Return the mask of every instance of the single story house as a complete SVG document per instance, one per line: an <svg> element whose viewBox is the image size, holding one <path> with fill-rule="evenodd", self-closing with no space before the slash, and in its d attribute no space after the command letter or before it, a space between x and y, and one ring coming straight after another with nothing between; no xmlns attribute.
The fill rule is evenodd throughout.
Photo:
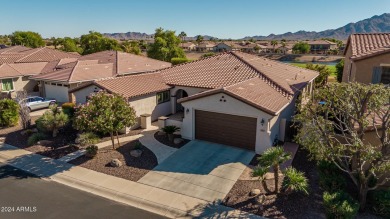
<svg viewBox="0 0 390 219"><path fill-rule="evenodd" d="M92 83L69 91L75 99L75 103L85 103L88 96L101 89L105 89L109 92L121 94L128 98L130 105L134 107L138 115L146 113L151 115L153 120L159 119L167 125L172 124L181 127L181 133L182 137L190 140L197 139L239 147L261 153L278 141L285 141L286 125L295 112L296 102L299 96L309 95L312 90L314 79L318 76L317 72L293 66L253 55L234 51L213 56L149 73L93 81Z"/></svg>
<svg viewBox="0 0 390 219"><path fill-rule="evenodd" d="M344 50L345 60L342 82L358 82L366 84L377 83L390 84L390 33L368 33L366 34L352 34L348 39L345 51Z"/></svg>
<svg viewBox="0 0 390 219"><path fill-rule="evenodd" d="M183 50L190 51L192 51L196 49L196 45L194 43L190 42L184 42L186 43L181 43L180 46Z"/></svg>
<svg viewBox="0 0 390 219"><path fill-rule="evenodd" d="M153 71L164 68L171 67L170 63L165 62L138 55L131 54L117 51L103 51L79 57L77 60L60 60L51 72L46 73L33 76L29 79L31 79L39 82L41 95L48 98L53 98L60 102L69 102L69 90L83 85L95 80L103 78L114 77L130 74L136 74Z"/></svg>
<svg viewBox="0 0 390 219"><path fill-rule="evenodd" d="M0 84L1 82L0 91L3 93L11 93L11 98L15 95L14 91L25 90L30 95L39 95L39 90L37 82L29 79L29 77L49 71L55 62L58 60L66 58L75 59L80 56L44 47L35 49L22 46L12 46L4 49L0 49Z"/></svg>
<svg viewBox="0 0 390 219"><path fill-rule="evenodd" d="M207 52L214 51L215 44L211 42L200 42L202 43L198 43L200 44L196 46L196 51L203 52Z"/></svg>

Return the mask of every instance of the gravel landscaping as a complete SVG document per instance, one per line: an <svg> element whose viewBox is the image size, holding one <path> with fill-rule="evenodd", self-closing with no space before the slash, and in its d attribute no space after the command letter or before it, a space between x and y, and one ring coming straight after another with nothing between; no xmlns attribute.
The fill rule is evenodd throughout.
<svg viewBox="0 0 390 219"><path fill-rule="evenodd" d="M132 142L120 143L123 145L113 150L111 146L99 150L95 158L89 158L85 156L82 156L71 161L69 163L76 165L106 174L111 175L133 181L137 181L141 178L146 174L158 164L156 156L149 149L144 146L141 147L142 153L141 157L134 157L130 155L130 151L140 142L138 141L130 141ZM112 159L117 159L123 164L119 167L112 167L110 163Z"/></svg>
<svg viewBox="0 0 390 219"><path fill-rule="evenodd" d="M295 157L292 165L297 169L304 172L309 181L310 191L309 197L301 193L293 193L289 195L280 194L276 195L272 193L274 189L274 180L272 179L265 180L266 187L257 180L238 180L228 194L223 202L226 206L238 209L269 218L324 218L324 210L322 206L322 191L318 185L319 176L314 162L307 159L307 152L299 149ZM266 194L266 198L262 205L258 204L256 200L256 196L252 196L249 192L253 189L260 189L262 194ZM282 183L283 176L279 176L279 182Z"/></svg>
<svg viewBox="0 0 390 219"><path fill-rule="evenodd" d="M77 148L69 145L69 143L72 143L76 137L77 131L69 127L60 132L56 138L52 138L49 134L45 144L40 145L38 144L28 146L27 142L29 135L22 135L23 128L22 130L21 124L16 126L7 128L0 129L0 136L5 138L5 143L24 149L28 151L55 159L58 159L70 153L74 152L78 150ZM40 117L32 117L32 128L36 127L35 126L35 120Z"/></svg>
<svg viewBox="0 0 390 219"><path fill-rule="evenodd" d="M180 148L182 147L190 141L191 140L183 139L182 140L184 141L180 142L182 143L176 144L173 142L169 141L168 137L164 133L164 135L159 134L159 132L157 132L154 134L154 138L161 143L168 146L176 148ZM181 135L174 134L174 138L181 138Z"/></svg>

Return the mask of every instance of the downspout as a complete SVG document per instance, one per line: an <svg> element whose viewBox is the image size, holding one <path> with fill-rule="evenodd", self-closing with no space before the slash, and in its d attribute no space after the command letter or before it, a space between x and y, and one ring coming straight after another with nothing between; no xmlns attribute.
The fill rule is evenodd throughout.
<svg viewBox="0 0 390 219"><path fill-rule="evenodd" d="M351 63L350 64L349 74L348 78L348 82L352 81L351 80L352 72L352 66L353 62L350 58Z"/></svg>

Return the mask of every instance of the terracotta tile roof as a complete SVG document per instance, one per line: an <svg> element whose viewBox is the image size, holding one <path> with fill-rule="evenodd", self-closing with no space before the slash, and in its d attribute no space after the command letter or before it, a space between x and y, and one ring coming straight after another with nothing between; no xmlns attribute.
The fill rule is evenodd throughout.
<svg viewBox="0 0 390 219"><path fill-rule="evenodd" d="M115 63L114 66L113 73L118 74L134 73L147 72L169 67L171 66L171 63L161 61L142 56L116 51L104 51L98 52L80 57L79 60L98 60L98 63Z"/></svg>
<svg viewBox="0 0 390 219"><path fill-rule="evenodd" d="M0 78L12 78L21 76L20 72L19 72L8 64L6 63L0 65Z"/></svg>
<svg viewBox="0 0 390 219"><path fill-rule="evenodd" d="M77 58L64 58L60 60L59 59L58 65L62 65L70 63L75 62L79 59Z"/></svg>
<svg viewBox="0 0 390 219"><path fill-rule="evenodd" d="M52 49L45 47L33 49L35 51L18 60L17 62L46 62L63 59L66 58L77 58L81 56L79 55L73 54L54 49Z"/></svg>
<svg viewBox="0 0 390 219"><path fill-rule="evenodd" d="M48 62L36 62L32 63L18 63L8 64L11 66L23 75L35 75L41 73L45 68L48 64Z"/></svg>
<svg viewBox="0 0 390 219"><path fill-rule="evenodd" d="M20 59L24 57L26 55L20 54L0 54L0 64L7 63L13 63Z"/></svg>
<svg viewBox="0 0 390 219"><path fill-rule="evenodd" d="M102 78L113 77L113 63L97 64L98 60L85 60L83 61L77 61L74 67L66 68L51 72L43 74L41 74L31 77L31 79L38 80L59 81L61 82L72 83L84 81L90 81Z"/></svg>
<svg viewBox="0 0 390 219"><path fill-rule="evenodd" d="M21 46L11 46L13 47L9 47L2 49L0 49L0 54L18 54L22 52L25 52L29 50L32 50L32 48Z"/></svg>
<svg viewBox="0 0 390 219"><path fill-rule="evenodd" d="M110 92L120 94L127 98L130 98L139 96L158 92L168 90L172 87L166 85L162 77L161 73L145 73L143 74L131 75L113 78L97 80L92 83L97 86ZM83 88L76 88L69 91L71 93ZM83 87L89 86L91 84L84 86Z"/></svg>
<svg viewBox="0 0 390 219"><path fill-rule="evenodd" d="M310 45L336 45L336 43L326 40L315 40L313 41L308 41L307 43Z"/></svg>
<svg viewBox="0 0 390 219"><path fill-rule="evenodd" d="M250 105L256 108L268 113L272 115L277 115L291 100L284 96L279 92L274 89L268 85L265 81L258 77L257 77L226 87L213 89L203 92L184 98L178 100L178 102L186 102L192 100L197 99L219 93L223 93L229 95Z"/></svg>
<svg viewBox="0 0 390 219"><path fill-rule="evenodd" d="M118 74L135 73L148 72L157 70L169 67L171 67L171 63L166 62L150 58L143 56L137 55L121 52L117 52L117 56L118 60L117 67Z"/></svg>
<svg viewBox="0 0 390 219"><path fill-rule="evenodd" d="M59 61L60 60L56 60L54 61L48 62L46 66L45 65L44 69L42 69L41 73L46 73L51 72L55 70L57 65Z"/></svg>
<svg viewBox="0 0 390 219"><path fill-rule="evenodd" d="M349 46L351 47L352 51L352 55L350 58L353 60L357 60L366 58L385 53L390 52L390 33L371 33L367 34L353 34L349 36L344 54L345 54Z"/></svg>
<svg viewBox="0 0 390 219"><path fill-rule="evenodd" d="M240 52L229 52L188 63L183 64L162 70L161 71L167 84L185 86L207 88L215 88L228 86L256 77L260 77L276 89L292 95L298 90L305 86L307 82L315 78L318 74L317 72L285 64L280 62L274 61L254 55Z"/></svg>

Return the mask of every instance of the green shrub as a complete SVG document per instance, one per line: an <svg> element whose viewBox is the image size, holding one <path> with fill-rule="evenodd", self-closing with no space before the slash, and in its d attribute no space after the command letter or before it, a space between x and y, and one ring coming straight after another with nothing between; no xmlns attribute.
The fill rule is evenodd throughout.
<svg viewBox="0 0 390 219"><path fill-rule="evenodd" d="M43 123L43 118L41 117L39 117L35 122L37 128L39 132L43 133L47 133L50 131L46 129Z"/></svg>
<svg viewBox="0 0 390 219"><path fill-rule="evenodd" d="M136 142L134 148L136 150L140 150L142 147L143 146L140 142Z"/></svg>
<svg viewBox="0 0 390 219"><path fill-rule="evenodd" d="M209 52L204 54L200 57L201 59L205 58L210 57L215 55L215 53L213 52Z"/></svg>
<svg viewBox="0 0 390 219"><path fill-rule="evenodd" d="M75 103L69 102L67 103L62 104L62 106L61 107L63 112L69 116L67 117L73 117L73 116L75 112L75 105L76 107Z"/></svg>
<svg viewBox="0 0 390 219"><path fill-rule="evenodd" d="M33 134L28 138L27 143L29 146L35 145L38 141L43 140L47 137L45 134L41 133L35 133Z"/></svg>
<svg viewBox="0 0 390 219"><path fill-rule="evenodd" d="M69 120L67 115L61 110L58 108L56 104L52 106L51 105L50 110L49 110L44 113L39 119L39 124L37 124L38 130L41 129L44 131L48 131L52 132L52 137L56 137L59 131L59 129L65 126Z"/></svg>
<svg viewBox="0 0 390 219"><path fill-rule="evenodd" d="M13 126L18 124L19 116L19 107L18 103L13 100L9 99L4 99L0 100L0 126Z"/></svg>
<svg viewBox="0 0 390 219"><path fill-rule="evenodd" d="M386 190L379 190L373 191L368 194L368 202L372 211L377 215L381 216L385 218L390 218L390 189Z"/></svg>
<svg viewBox="0 0 390 219"><path fill-rule="evenodd" d="M83 146L88 145L94 144L99 142L99 137L95 134L91 132L86 132L81 134L80 134L78 138L78 143Z"/></svg>
<svg viewBox="0 0 390 219"><path fill-rule="evenodd" d="M282 185L283 189L288 193L294 192L297 191L305 193L307 195L309 194L308 190L309 190L308 180L305 176L304 173L297 170L294 168L290 167L285 170L285 176Z"/></svg>
<svg viewBox="0 0 390 219"><path fill-rule="evenodd" d="M160 129L163 131L167 134L173 134L175 132L180 130L180 128L176 126L170 125L172 126L166 126Z"/></svg>
<svg viewBox="0 0 390 219"><path fill-rule="evenodd" d="M359 209L359 205L351 196L344 192L339 191L341 192L330 193L328 192L324 192L323 196L323 200L325 209L326 217L330 219L342 218L345 219L351 219L355 217Z"/></svg>
<svg viewBox="0 0 390 219"><path fill-rule="evenodd" d="M92 158L96 156L98 152L98 147L95 145L91 145L87 147L86 150L86 154L84 154L88 157Z"/></svg>
<svg viewBox="0 0 390 219"><path fill-rule="evenodd" d="M184 63L191 62L192 60L185 58L172 58L171 61L172 65L176 65Z"/></svg>
<svg viewBox="0 0 390 219"><path fill-rule="evenodd" d="M346 185L346 182L345 177L343 177L342 173L334 163L327 161L320 161L317 165L318 170L320 179L319 180L319 184L322 189L329 192L334 192L339 191L344 189Z"/></svg>

